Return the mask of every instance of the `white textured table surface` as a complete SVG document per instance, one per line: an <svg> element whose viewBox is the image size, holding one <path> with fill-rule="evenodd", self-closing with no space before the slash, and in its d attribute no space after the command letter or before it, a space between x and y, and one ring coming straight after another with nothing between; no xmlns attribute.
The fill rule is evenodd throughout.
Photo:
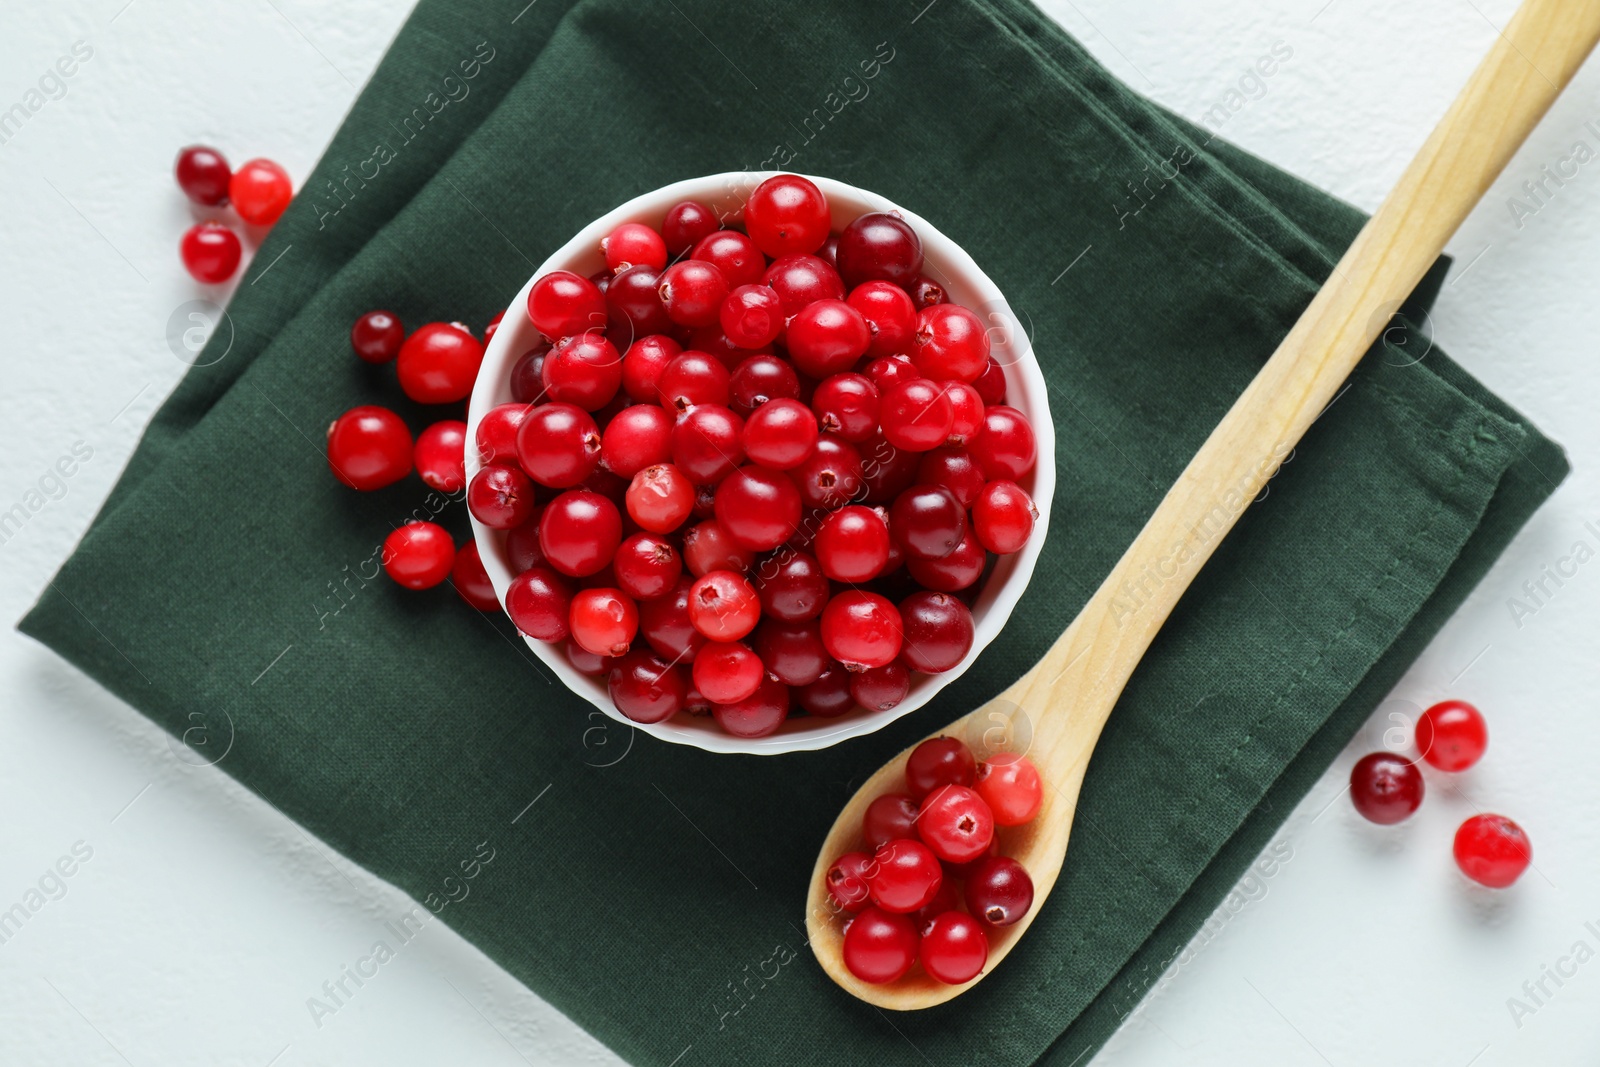
<svg viewBox="0 0 1600 1067"><path fill-rule="evenodd" d="M1271 875L1250 879L1094 1062L1098 1064L1578 1064L1600 1058L1600 862L1596 627L1600 614L1600 489L1590 468L1599 457L1600 331L1600 160L1600 108L1600 63L1590 63L1453 243L1458 266L1432 317L1444 347L1568 448L1576 469L1281 832ZM612 1055L441 925L432 923L319 1029L305 1003L410 906L401 894L346 863L214 768L184 762L158 729L41 648L11 632L0 634L0 905L40 903L22 928L0 944L0 1063L195 1065L616 1063ZM403 19L404 5L383 2L76 0L0 7L0 112L42 87L37 108L0 146L0 305L8 328L0 409L0 508L43 500L0 546L0 615L19 618L88 524L156 406L185 369L166 343L169 314L196 294L175 255L189 212L170 182L171 157L181 143L216 142L235 159L268 154L303 178ZM1044 6L1128 83L1198 121L1221 102L1224 135L1362 207L1373 208L1510 14L1510 0L1202 0L1053 0ZM1484 763L1451 783L1432 773L1423 811L1394 830L1363 825L1340 794L1350 765L1400 719L1447 695L1471 699L1487 712L1493 742ZM1509 813L1530 830L1537 867L1508 893L1477 892L1454 872L1448 848L1455 825L1477 809ZM1545 165L1569 177L1533 201L1519 188ZM58 84L46 75L81 40L93 54ZM1246 74L1275 44L1293 53L1269 79ZM60 481L49 474L74 449L91 454Z"/></svg>

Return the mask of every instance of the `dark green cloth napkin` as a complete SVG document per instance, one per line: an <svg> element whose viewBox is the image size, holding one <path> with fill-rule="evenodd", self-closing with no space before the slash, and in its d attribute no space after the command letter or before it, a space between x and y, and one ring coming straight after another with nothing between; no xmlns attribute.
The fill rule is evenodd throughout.
<svg viewBox="0 0 1600 1067"><path fill-rule="evenodd" d="M701 2L423 0L310 179L260 252L231 306L231 348L211 347L159 414L105 509L22 627L172 731L231 722L233 745L220 766L352 859L399 886L626 1058L639 1063L1076 1064L1105 1038L1184 945L1365 716L1567 469L1554 444L1426 343L1374 352L1201 575L1130 684L1090 767L1066 871L1022 948L974 991L939 1009L891 1017L847 997L821 975L802 943L805 882L824 831L857 782L898 748L999 690L1035 661L1099 582L1191 454L1306 304L1362 220L1357 213L1139 99L1021 0L754 5ZM569 694L521 648L504 618L478 617L444 588L420 596L371 577L378 544L396 523L435 511L464 536L464 508L410 482L367 496L337 487L323 459L323 427L349 405L386 401L422 425L385 368L365 368L347 350L348 324L366 308L392 307L410 324L444 318L484 324L550 251L588 220L637 193L695 174L762 165L825 174L881 192L930 218L975 256L1030 324L1055 409L1059 482L1044 558L1003 639L931 706L878 734L819 753L773 758L716 756L633 736Z"/></svg>

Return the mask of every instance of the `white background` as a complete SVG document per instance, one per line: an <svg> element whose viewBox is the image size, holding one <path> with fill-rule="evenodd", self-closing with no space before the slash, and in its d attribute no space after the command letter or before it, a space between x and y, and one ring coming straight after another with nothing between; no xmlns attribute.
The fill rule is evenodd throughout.
<svg viewBox="0 0 1600 1067"><path fill-rule="evenodd" d="M1442 346L1568 448L1576 469L1279 834L1291 855L1144 1004L1094 1062L1115 1067L1150 1064L1593 1063L1600 1054L1600 963L1585 962L1516 1021L1506 1003L1581 942L1600 952L1600 869L1596 624L1600 617L1600 562L1591 561L1519 626L1506 602L1581 539L1598 549L1600 428L1595 337L1600 331L1600 161L1591 163L1518 229L1506 199L1581 139L1600 150L1585 121L1600 117L1600 64L1589 65L1451 245L1459 264L1433 316ZM334 1018L315 1029L304 1001L370 946L381 923L409 909L402 895L346 863L217 770L180 762L162 732L29 640L0 633L0 910L12 904L76 841L94 849L67 887L0 950L0 1060L8 1064L613 1064L613 1056L441 925L433 924ZM0 552L0 618L18 619L85 529L155 408L184 371L164 340L169 312L200 293L181 271L175 245L192 214L169 179L175 148L196 141L219 144L235 160L267 154L304 177L403 19L405 5L378 1L250 0L218 6L157 0L80 0L0 8L0 110L10 106L80 38L95 54L0 152L0 306L4 319L0 510L10 507L78 440L94 455ZM1223 128L1226 136L1366 209L1374 207L1512 12L1508 0L1221 0L1053 0L1044 6L1128 83L1197 120L1278 40L1295 54ZM1448 695L1474 700L1490 718L1492 746L1481 766L1453 780L1432 773L1423 811L1397 829L1362 824L1341 794L1350 765L1402 717ZM1478 809L1510 813L1531 832L1537 867L1506 893L1475 890L1453 870L1449 847L1455 825Z"/></svg>

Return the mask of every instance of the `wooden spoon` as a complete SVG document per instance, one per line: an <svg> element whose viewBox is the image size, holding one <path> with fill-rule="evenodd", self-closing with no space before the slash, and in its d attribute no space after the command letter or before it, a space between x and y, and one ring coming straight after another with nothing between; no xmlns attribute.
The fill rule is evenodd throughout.
<svg viewBox="0 0 1600 1067"><path fill-rule="evenodd" d="M1232 525L1326 405L1579 66L1600 37L1600 0L1525 0L1453 104L1287 336L1196 454L1111 573L1039 663L992 701L939 732L974 740L985 736L1022 747L1009 733L1022 726L1032 730L1030 754L1047 785L1042 810L1030 825L1001 833L1001 848L1028 868L1035 885L1034 904L1026 918L992 934L986 975L1015 947L1059 877L1081 783L1095 743L1125 684L1179 598ZM883 1009L922 1009L961 995L983 977L959 986L940 984L916 969L899 982L873 986L854 977L842 963L842 925L825 887L824 876L835 857L862 846L861 825L864 807L882 793L902 790L907 749L869 778L842 811L819 852L807 900L808 941L827 975L850 993Z"/></svg>

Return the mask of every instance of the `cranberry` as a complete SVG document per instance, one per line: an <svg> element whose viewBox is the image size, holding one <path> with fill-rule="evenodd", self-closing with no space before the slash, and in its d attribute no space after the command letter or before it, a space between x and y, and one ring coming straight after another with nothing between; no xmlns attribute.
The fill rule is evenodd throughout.
<svg viewBox="0 0 1600 1067"><path fill-rule="evenodd" d="M533 516L521 525L506 532L505 549L509 565L513 575L519 574L535 566L545 566L547 562L539 543L538 528L541 511L536 507Z"/></svg>
<svg viewBox="0 0 1600 1067"><path fill-rule="evenodd" d="M719 313L720 322L725 335L741 348L757 349L769 344L777 337L784 327L784 317L777 294L766 285L742 284L734 288L725 299Z"/></svg>
<svg viewBox="0 0 1600 1067"><path fill-rule="evenodd" d="M673 430L672 441L673 463L696 484L714 484L737 468L743 456L740 440L744 421L725 406L704 403L693 408L680 418Z"/></svg>
<svg viewBox="0 0 1600 1067"><path fill-rule="evenodd" d="M954 380L948 380L940 383L952 408L952 426L948 444L961 445L976 435L982 424L984 406L980 395L972 385Z"/></svg>
<svg viewBox="0 0 1600 1067"><path fill-rule="evenodd" d="M1404 758L1384 751L1365 756L1353 766L1350 783L1352 801L1358 812L1369 821L1383 825L1398 823L1411 815L1421 804L1424 793L1423 777L1415 764Z"/></svg>
<svg viewBox="0 0 1600 1067"><path fill-rule="evenodd" d="M853 673L849 676L852 698L865 709L880 711L887 711L898 705L909 692L910 676L905 664L896 661L878 667Z"/></svg>
<svg viewBox="0 0 1600 1067"><path fill-rule="evenodd" d="M185 232L180 243L180 256L186 269L195 280L205 284L219 284L231 278L238 268L242 253L239 239L228 226L215 222L203 222L195 225Z"/></svg>
<svg viewBox="0 0 1600 1067"><path fill-rule="evenodd" d="M668 258L668 251L666 243L660 234L650 227L641 223L629 222L620 225L600 241L600 245L607 267L615 273L632 266L643 265L659 270L665 268Z"/></svg>
<svg viewBox="0 0 1600 1067"><path fill-rule="evenodd" d="M764 677L756 692L743 700L727 704L713 704L712 712L719 726L726 732L739 737L750 739L766 736L776 732L787 717L789 709L789 688L769 677Z"/></svg>
<svg viewBox="0 0 1600 1067"><path fill-rule="evenodd" d="M1043 786L1038 770L1026 756L1014 753L998 753L977 768L975 789L989 806L997 826L1015 826L1027 824L1036 816L1043 802Z"/></svg>
<svg viewBox="0 0 1600 1067"><path fill-rule="evenodd" d="M1004 856L990 856L978 860L967 872L965 897L969 912L993 928L1014 924L1026 915L1032 906L1034 893L1032 881L1025 868L1013 858Z"/></svg>
<svg viewBox="0 0 1600 1067"><path fill-rule="evenodd" d="M627 347L634 338L661 334L673 329L673 322L668 315L659 293L661 270L642 265L627 268L610 280L605 289L604 297L607 314L607 331Z"/></svg>
<svg viewBox="0 0 1600 1067"><path fill-rule="evenodd" d="M756 584L764 615L784 621L795 622L818 617L828 599L829 585L816 559L807 553L798 551L782 551L767 560L757 569Z"/></svg>
<svg viewBox="0 0 1600 1067"><path fill-rule="evenodd" d="M516 444L520 427L533 409L529 404L516 402L498 405L486 412L476 428L475 442L480 463L517 462Z"/></svg>
<svg viewBox="0 0 1600 1067"><path fill-rule="evenodd" d="M1426 710L1415 726L1415 740L1423 759L1439 770L1450 772L1464 771L1476 763L1485 752L1488 741L1486 724L1479 710L1467 702L1451 700L1435 704Z"/></svg>
<svg viewBox="0 0 1600 1067"><path fill-rule="evenodd" d="M797 399L800 395L800 384L795 370L787 361L768 354L759 354L748 357L739 363L730 378L730 408L747 419L753 411L773 399Z"/></svg>
<svg viewBox="0 0 1600 1067"><path fill-rule="evenodd" d="M699 241L718 229L718 221L712 210L697 201L686 201L676 205L667 212L661 231L669 254L675 257L690 249Z"/></svg>
<svg viewBox="0 0 1600 1067"><path fill-rule="evenodd" d="M851 852L840 856L830 867L825 876L825 880L830 897L838 908L850 912L857 912L869 901L866 876L872 865L872 857L862 852Z"/></svg>
<svg viewBox="0 0 1600 1067"><path fill-rule="evenodd" d="M736 344L723 332L719 322L705 327L697 328L689 332L687 347L707 353L715 358L731 371L735 368L746 358L755 353ZM760 353L765 354L771 350L761 348ZM679 328L680 335L684 329Z"/></svg>
<svg viewBox="0 0 1600 1067"><path fill-rule="evenodd" d="M831 234L815 252L815 255L836 270L837 266L837 254L838 236Z"/></svg>
<svg viewBox="0 0 1600 1067"><path fill-rule="evenodd" d="M464 457L466 424L452 419L431 424L417 437L414 450L414 464L422 480L428 487L450 494L458 493L465 486Z"/></svg>
<svg viewBox="0 0 1600 1067"><path fill-rule="evenodd" d="M865 372L878 388L881 393L893 386L903 382L917 380L921 375L906 356L898 355L874 358L869 362Z"/></svg>
<svg viewBox="0 0 1600 1067"><path fill-rule="evenodd" d="M867 322L873 336L867 354L873 357L884 357L906 352L911 345L917 324L917 311L910 298L902 288L887 281L870 281L852 289L847 302L860 313Z"/></svg>
<svg viewBox="0 0 1600 1067"><path fill-rule="evenodd" d="M432 522L411 522L392 531L383 543L381 559L385 570L395 582L408 589L421 590L436 586L449 576L455 560L455 546L448 532Z"/></svg>
<svg viewBox="0 0 1600 1067"><path fill-rule="evenodd" d="M892 385L884 393L880 408L880 418L883 436L896 449L917 452L929 450L947 442L953 421L953 412L948 399L938 385L928 379L917 379Z"/></svg>
<svg viewBox="0 0 1600 1067"><path fill-rule="evenodd" d="M595 655L616 657L626 653L637 631L638 617L634 603L619 590L611 588L587 588L575 593L570 606L569 625L572 640L585 650Z"/></svg>
<svg viewBox="0 0 1600 1067"><path fill-rule="evenodd" d="M604 296L594 283L569 271L556 270L538 279L529 292L528 305L530 319L537 330L552 342L587 330L604 328L607 316Z"/></svg>
<svg viewBox="0 0 1600 1067"><path fill-rule="evenodd" d="M752 193L744 209L744 222L752 240L768 256L776 257L790 254L814 252L828 239L831 227L831 215L826 198L814 183L799 175L783 174L764 180Z"/></svg>
<svg viewBox="0 0 1600 1067"><path fill-rule="evenodd" d="M919 453L895 448L880 434L862 445L864 498L873 503L890 502L914 483L919 462Z"/></svg>
<svg viewBox="0 0 1600 1067"><path fill-rule="evenodd" d="M941 303L918 311L911 353L912 362L925 377L938 380L952 379L964 382L973 382L985 372L990 355L990 337L983 323L974 312L957 304Z"/></svg>
<svg viewBox="0 0 1600 1067"><path fill-rule="evenodd" d="M1531 863L1531 843L1522 828L1509 818L1495 814L1481 814L1466 820L1459 828L1454 838L1453 851L1458 867L1472 880L1490 888L1505 888L1514 883Z"/></svg>
<svg viewBox="0 0 1600 1067"><path fill-rule="evenodd" d="M962 984L970 981L981 973L987 962L988 952L987 936L979 922L970 916L957 911L946 911L935 918L922 936L919 948L919 958L925 972L938 981L948 984Z"/></svg>
<svg viewBox="0 0 1600 1067"><path fill-rule="evenodd" d="M608 290L613 278L612 271L601 269L588 276L588 281L596 287L603 297Z"/></svg>
<svg viewBox="0 0 1600 1067"><path fill-rule="evenodd" d="M644 601L639 605L641 634L652 649L673 662L692 662L699 650L707 643L706 638L694 629L688 614L689 595L693 583L687 578L680 578L671 591L663 596Z"/></svg>
<svg viewBox="0 0 1600 1067"><path fill-rule="evenodd" d="M646 649L636 648L614 661L607 679L609 695L617 709L630 720L644 724L660 723L684 708L688 693L688 684L683 669L666 662Z"/></svg>
<svg viewBox="0 0 1600 1067"><path fill-rule="evenodd" d="M608 673L612 662L612 657L590 653L569 637L564 649L568 662L580 673L588 675L599 675Z"/></svg>
<svg viewBox="0 0 1600 1067"><path fill-rule="evenodd" d="M845 932L842 947L842 956L847 969L859 980L872 984L884 984L896 981L905 975L917 960L918 938L910 920L905 915L891 914L877 908L867 908L854 918Z"/></svg>
<svg viewBox="0 0 1600 1067"><path fill-rule="evenodd" d="M752 644L769 672L786 685L797 687L812 684L828 669L830 661L821 639L817 619L791 623L778 620L764 620L754 632Z"/></svg>
<svg viewBox="0 0 1600 1067"><path fill-rule="evenodd" d="M943 879L943 872L935 853L923 843L911 838L899 838L878 846L874 856L874 865L868 874L869 893L873 903L886 911L899 914L915 912L930 902L938 891Z"/></svg>
<svg viewBox="0 0 1600 1067"><path fill-rule="evenodd" d="M1008 406L998 405L986 409L982 428L968 444L968 448L980 462L991 479L1019 480L1034 467L1037 456L1036 440L1031 427L1020 411Z"/></svg>
<svg viewBox="0 0 1600 1067"><path fill-rule="evenodd" d="M905 771L908 790L918 801L943 785L972 786L976 778L977 764L969 748L958 738L942 736L919 743L908 757Z"/></svg>
<svg viewBox="0 0 1600 1067"><path fill-rule="evenodd" d="M631 519L645 530L657 533L667 533L678 528L690 515L695 495L693 486L679 470L670 464L658 464L646 468L635 474L625 494L625 505Z"/></svg>
<svg viewBox="0 0 1600 1067"><path fill-rule="evenodd" d="M889 525L897 543L901 545L910 559L940 559L951 554L966 534L966 511L952 492L942 486L919 485L911 487L897 496L889 512Z"/></svg>
<svg viewBox="0 0 1600 1067"><path fill-rule="evenodd" d="M855 446L831 434L820 435L813 453L793 472L805 505L816 508L836 508L856 496L862 488L862 465L860 453Z"/></svg>
<svg viewBox="0 0 1600 1067"><path fill-rule="evenodd" d="M542 399L544 391L543 378L543 363L550 346L542 342L539 346L524 353L513 366L510 376L510 388L513 400L523 403L531 403Z"/></svg>
<svg viewBox="0 0 1600 1067"><path fill-rule="evenodd" d="M533 638L550 642L565 640L569 634L568 622L571 597L570 589L561 576L547 566L533 566L516 576L508 587L505 602L506 612L520 632Z"/></svg>
<svg viewBox="0 0 1600 1067"><path fill-rule="evenodd" d="M843 300L825 299L811 302L794 314L788 323L785 342L791 359L802 373L819 378L849 370L866 351L871 339L870 331L862 315Z"/></svg>
<svg viewBox="0 0 1600 1067"><path fill-rule="evenodd" d="M628 347L622 361L622 387L630 398L639 403L659 403L658 383L660 376L666 366L682 352L681 346L669 336L657 334L639 338Z"/></svg>
<svg viewBox="0 0 1600 1067"><path fill-rule="evenodd" d="M607 498L588 490L576 489L562 493L546 506L540 518L540 544L549 564L564 574L581 577L597 573L611 561L621 540L621 521L616 506Z"/></svg>
<svg viewBox="0 0 1600 1067"><path fill-rule="evenodd" d="M739 642L713 642L705 645L696 656L692 671L692 678L696 689L713 703L726 704L741 701L753 695L759 687L764 674L762 660L747 646Z"/></svg>
<svg viewBox="0 0 1600 1067"><path fill-rule="evenodd" d="M519 465L535 482L554 488L568 488L578 485L596 469L602 457L603 441L593 418L578 406L564 403L550 403L533 408L525 418L518 432L516 448Z"/></svg>
<svg viewBox="0 0 1600 1067"><path fill-rule="evenodd" d="M845 289L837 271L816 256L800 254L782 256L769 266L762 280L778 294L785 318L796 314L807 305L817 300L829 299L843 300Z"/></svg>
<svg viewBox="0 0 1600 1067"><path fill-rule="evenodd" d="M801 502L799 491L786 474L757 466L745 466L727 476L717 487L714 506L717 521L740 546L756 551L769 551L784 543L795 531L800 520Z"/></svg>
<svg viewBox="0 0 1600 1067"><path fill-rule="evenodd" d="M746 420L741 437L744 452L753 461L773 470L787 470L799 466L815 449L818 438L817 420L810 409L793 399L781 398L768 401L754 410Z"/></svg>
<svg viewBox="0 0 1600 1067"><path fill-rule="evenodd" d="M719 320L721 306L729 291L728 282L714 265L701 260L684 260L670 266L661 274L658 289L660 299L673 323L693 327L707 326Z"/></svg>
<svg viewBox="0 0 1600 1067"><path fill-rule="evenodd" d="M227 201L232 172L224 156L216 150L205 146L195 145L182 150L176 160L175 175L178 185L190 200L203 206L219 206Z"/></svg>
<svg viewBox="0 0 1600 1067"><path fill-rule="evenodd" d="M940 560L911 559L907 561L907 571L917 583L930 590L952 593L971 587L982 575L987 559L984 549L977 539L974 531L969 528L966 535L954 551Z"/></svg>
<svg viewBox="0 0 1600 1067"><path fill-rule="evenodd" d="M450 574L450 581L460 596L468 605L481 611L496 611L500 606L497 596L480 557L476 542L469 540L456 552Z"/></svg>
<svg viewBox="0 0 1600 1067"><path fill-rule="evenodd" d="M548 397L554 401L573 404L590 412L601 410L616 395L621 383L621 358L613 344L598 332L591 331L562 338L545 357L542 369L543 386Z"/></svg>
<svg viewBox="0 0 1600 1067"><path fill-rule="evenodd" d="M827 577L840 582L857 583L865 582L877 576L888 562L890 543L889 528L880 514L874 509L858 505L847 505L830 514L816 535L815 549L822 571Z"/></svg>
<svg viewBox="0 0 1600 1067"><path fill-rule="evenodd" d="M398 415L382 406L366 405L350 409L330 425L327 437L328 459L331 470L342 483L357 490L370 491L385 487L403 478L411 471L413 462L413 444L410 432Z"/></svg>
<svg viewBox="0 0 1600 1067"><path fill-rule="evenodd" d="M901 622L898 611L892 602L880 595L859 590L848 590L832 598L825 608L821 617L823 642L829 654L849 668L880 667L892 661L899 653L902 641Z"/></svg>
<svg viewBox="0 0 1600 1067"><path fill-rule="evenodd" d="M694 576L699 577L718 570L747 571L753 561L754 553L738 544L721 524L713 519L698 524L686 532L683 539L683 550L687 567Z"/></svg>
<svg viewBox="0 0 1600 1067"><path fill-rule="evenodd" d="M981 400L987 407L1003 404L1006 397L1007 388L1004 370L997 360L991 356L983 373L972 384L978 392Z"/></svg>
<svg viewBox="0 0 1600 1067"><path fill-rule="evenodd" d="M661 372L657 385L659 405L676 415L684 413L693 407L705 404L726 406L729 399L729 372L722 363L707 353L689 350L674 358Z"/></svg>
<svg viewBox="0 0 1600 1067"><path fill-rule="evenodd" d="M228 197L239 216L247 223L259 226L270 226L280 217L292 198L292 184L286 171L273 161L261 157L244 162L232 175L229 184Z"/></svg>
<svg viewBox="0 0 1600 1067"><path fill-rule="evenodd" d="M946 445L921 454L916 471L916 482L942 486L951 491L963 508L972 508L986 484L986 477L981 465L965 447Z"/></svg>
<svg viewBox="0 0 1600 1067"><path fill-rule="evenodd" d="M690 621L695 629L712 641L737 641L755 629L760 613L759 600L752 586L743 576L730 570L713 570L697 578L690 591L688 608Z"/></svg>
<svg viewBox="0 0 1600 1067"><path fill-rule="evenodd" d="M827 718L837 717L851 711L856 705L851 693L849 672L836 665L827 669L816 679L809 684L795 689L793 693L794 699L811 715Z"/></svg>
<svg viewBox="0 0 1600 1067"><path fill-rule="evenodd" d="M919 310L938 304L945 303L948 299L946 291L942 285L925 275L919 275L907 288L915 307Z"/></svg>
<svg viewBox="0 0 1600 1067"><path fill-rule="evenodd" d="M692 259L707 262L717 267L730 289L758 283L766 270L767 262L761 251L750 237L736 231L722 230L708 235L697 242L691 254Z"/></svg>
<svg viewBox="0 0 1600 1067"><path fill-rule="evenodd" d="M904 286L916 278L923 265L922 244L911 226L896 214L875 212L861 215L846 226L840 236L837 253L840 276L853 288L871 280L881 280Z"/></svg>
<svg viewBox="0 0 1600 1067"><path fill-rule="evenodd" d="M1002 480L988 483L980 493L972 508L973 525L977 538L985 548L998 554L1008 554L1020 550L1030 537L1037 517L1037 510L1028 494L1013 482Z"/></svg>
<svg viewBox="0 0 1600 1067"><path fill-rule="evenodd" d="M918 811L917 799L905 794L891 793L878 796L868 805L863 815L863 836L870 847L877 848L892 840L904 838L914 838Z"/></svg>
<svg viewBox="0 0 1600 1067"><path fill-rule="evenodd" d="M492 465L483 467L475 474L467 488L467 503L470 512L480 523L494 529L508 529L519 526L531 518L536 505L532 483L522 471L514 467Z"/></svg>
<svg viewBox="0 0 1600 1067"><path fill-rule="evenodd" d="M616 556L612 562L617 583L623 592L635 599L644 600L664 595L674 587L683 572L683 563L680 555L670 542L649 533L636 533L627 538L619 545Z"/></svg>
<svg viewBox="0 0 1600 1067"><path fill-rule="evenodd" d="M817 419L823 429L853 443L860 443L870 439L877 432L880 401L879 388L867 377L857 373L837 373L820 382L813 394L811 403Z"/></svg>
<svg viewBox="0 0 1600 1067"><path fill-rule="evenodd" d="M923 801L919 809L918 835L940 859L953 863L966 863L983 855L990 847L994 834L994 822L992 813L979 794L971 788L960 785L946 785L938 788Z"/></svg>
<svg viewBox="0 0 1600 1067"><path fill-rule="evenodd" d="M399 318L394 313L383 310L374 310L361 315L352 326L350 335L352 348L358 357L367 363L380 364L394 360L398 354L404 339L404 328Z"/></svg>
<svg viewBox="0 0 1600 1067"><path fill-rule="evenodd" d="M672 418L657 405L641 404L625 408L609 421L602 436L602 457L607 468L622 478L630 478L647 467L665 462L670 458L671 446Z"/></svg>
<svg viewBox="0 0 1600 1067"><path fill-rule="evenodd" d="M448 403L464 399L472 391L483 356L483 346L464 327L451 323L436 322L423 325L410 335L401 346L396 365L399 382L406 395L417 403L435 404Z"/></svg>

